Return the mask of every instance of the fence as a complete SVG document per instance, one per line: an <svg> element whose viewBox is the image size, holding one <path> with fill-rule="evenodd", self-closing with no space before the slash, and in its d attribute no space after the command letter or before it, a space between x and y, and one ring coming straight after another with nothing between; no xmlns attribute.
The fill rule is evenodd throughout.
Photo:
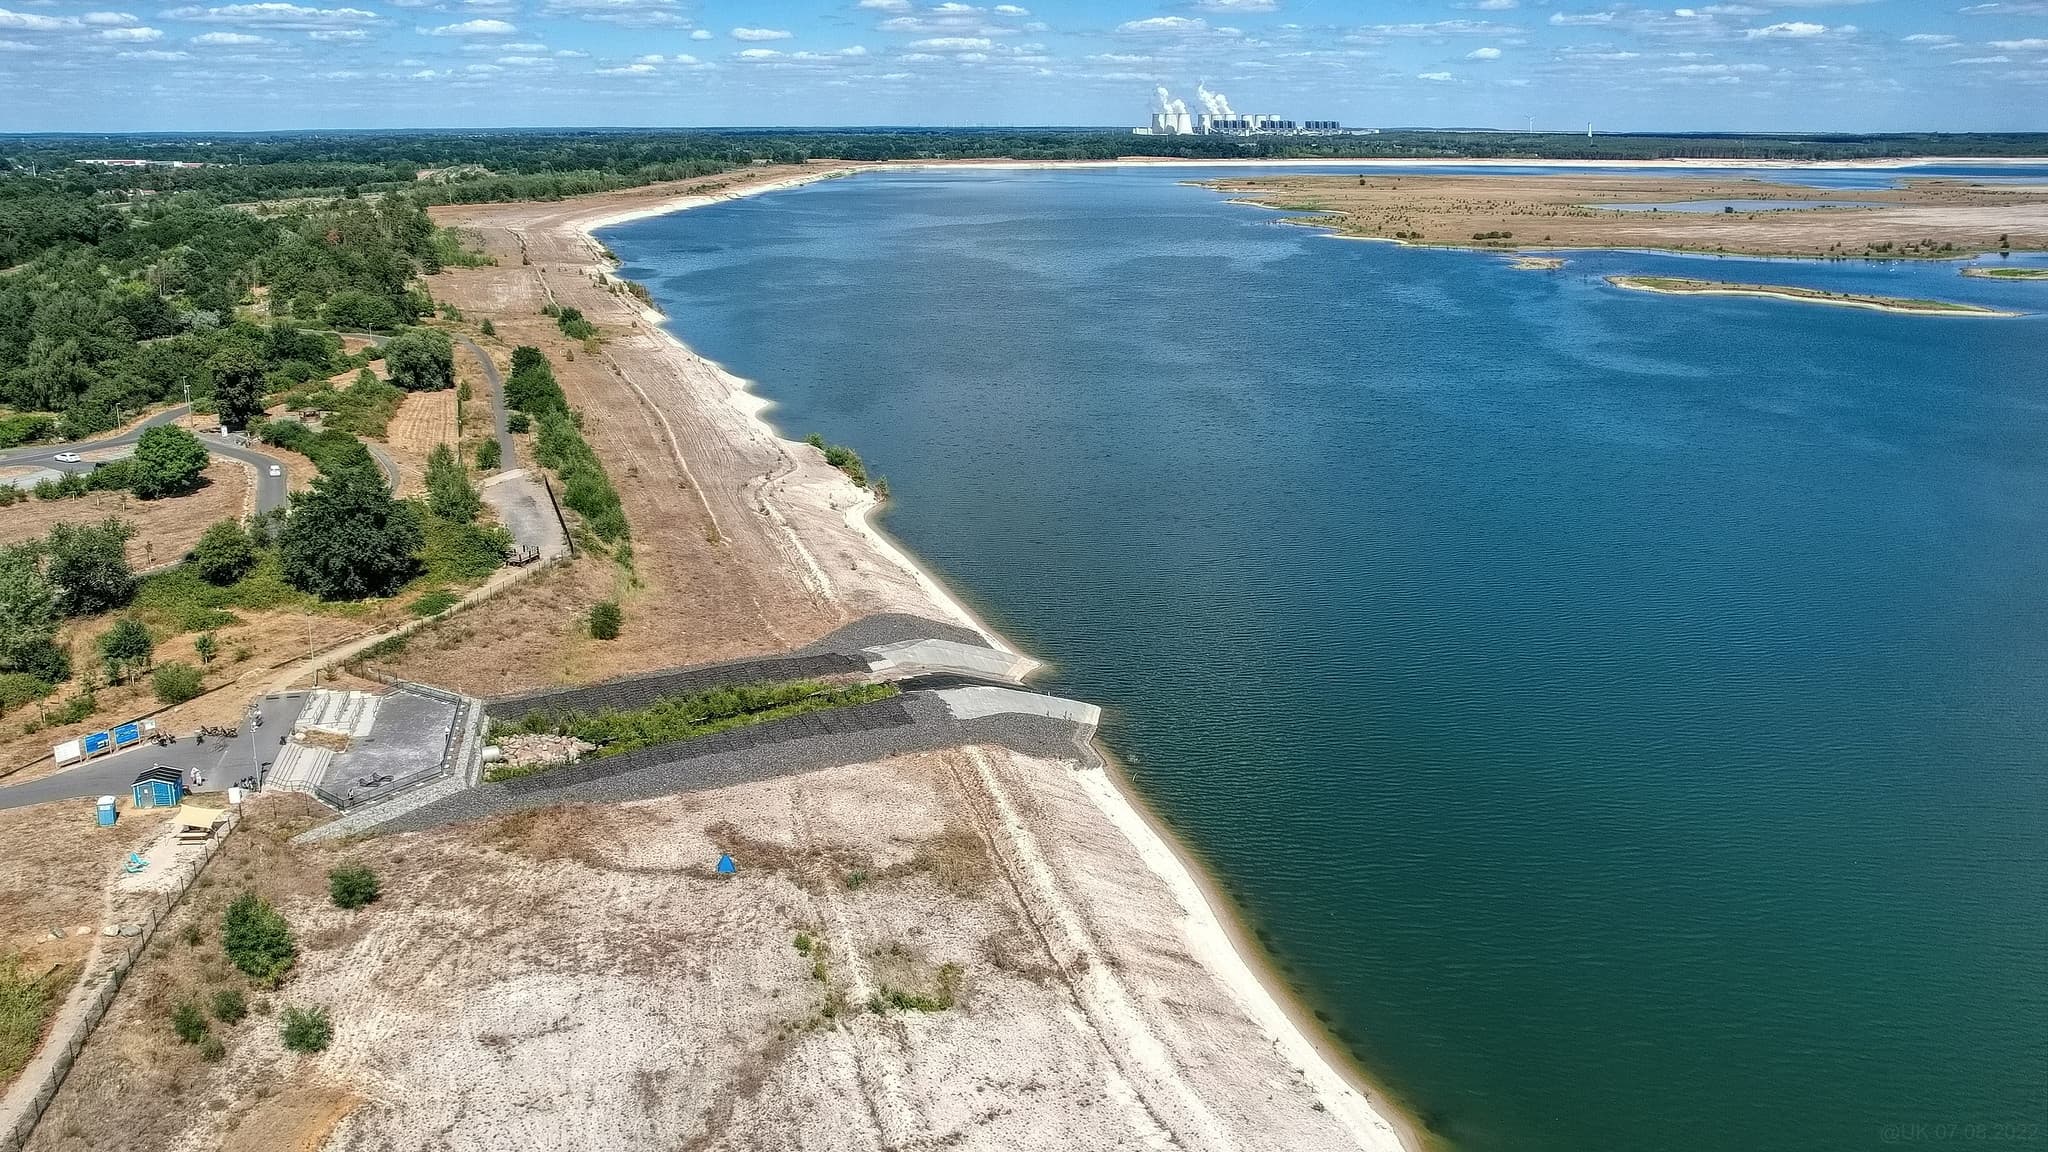
<svg viewBox="0 0 2048 1152"><path fill-rule="evenodd" d="M131 938L134 945L116 956L103 971L100 985L80 1015L74 1018L69 1036L59 1036L54 1029L44 1042L44 1054L55 1053L22 1113L7 1132L0 1134L0 1152L19 1152L26 1145L97 1024L105 1017L134 965L139 961L158 927L168 918L240 821L232 814L213 839L209 841L181 884L142 917L140 936ZM25 1077L34 1069L35 1060L24 1073Z"/></svg>

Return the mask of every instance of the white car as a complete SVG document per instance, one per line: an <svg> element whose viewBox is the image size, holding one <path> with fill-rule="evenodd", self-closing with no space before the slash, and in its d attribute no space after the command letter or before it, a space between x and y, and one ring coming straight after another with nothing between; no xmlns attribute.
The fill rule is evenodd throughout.
<svg viewBox="0 0 2048 1152"><path fill-rule="evenodd" d="M75 452L66 451L56 454L55 460L62 463L77 463L81 462L81 456Z"/></svg>
<svg viewBox="0 0 2048 1152"><path fill-rule="evenodd" d="M268 468L268 475L271 477L280 477L284 474L281 466L276 464L271 464Z"/></svg>

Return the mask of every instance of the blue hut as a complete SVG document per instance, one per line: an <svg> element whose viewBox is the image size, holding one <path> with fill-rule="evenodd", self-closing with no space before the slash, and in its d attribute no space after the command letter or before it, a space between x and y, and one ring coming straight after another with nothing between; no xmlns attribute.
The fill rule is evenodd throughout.
<svg viewBox="0 0 2048 1152"><path fill-rule="evenodd" d="M716 866L717 873L727 875L736 873L736 866L730 854L721 854Z"/></svg>
<svg viewBox="0 0 2048 1152"><path fill-rule="evenodd" d="M136 809L174 807L181 803L184 794L183 773L179 768L162 765L156 765L136 776L133 787L133 804Z"/></svg>

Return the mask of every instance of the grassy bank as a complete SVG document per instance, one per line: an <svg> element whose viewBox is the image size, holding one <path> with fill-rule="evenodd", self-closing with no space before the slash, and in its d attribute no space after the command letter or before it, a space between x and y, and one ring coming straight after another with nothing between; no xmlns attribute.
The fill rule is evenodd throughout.
<svg viewBox="0 0 2048 1152"><path fill-rule="evenodd" d="M635 710L576 711L533 711L518 720L493 725L493 740L520 734L569 736L597 746L585 759L600 759L639 749L673 743L798 715L853 706L896 696L900 690L893 684L832 685L814 680L734 686L686 696L667 697ZM509 779L543 770L547 766L500 764L487 773L487 780Z"/></svg>

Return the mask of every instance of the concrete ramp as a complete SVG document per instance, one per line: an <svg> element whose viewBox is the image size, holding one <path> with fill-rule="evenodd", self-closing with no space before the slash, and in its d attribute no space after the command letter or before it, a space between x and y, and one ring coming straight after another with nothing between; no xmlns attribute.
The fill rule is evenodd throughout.
<svg viewBox="0 0 2048 1152"><path fill-rule="evenodd" d="M380 698L370 693L319 689L311 692L294 726L294 733L310 730L318 730L348 737L352 741L359 741L367 737L374 727Z"/></svg>
<svg viewBox="0 0 2048 1152"><path fill-rule="evenodd" d="M868 660L872 671L892 679L935 674L952 674L1019 683L1039 662L1031 658L982 646L941 639L916 639L862 649L860 654Z"/></svg>
<svg viewBox="0 0 2048 1152"><path fill-rule="evenodd" d="M1044 717L1091 728L1099 723L1100 709L1095 705L1069 699L998 687L971 686L936 691L932 694L941 699L953 719L972 720L1004 714L1017 714Z"/></svg>
<svg viewBox="0 0 2048 1152"><path fill-rule="evenodd" d="M263 787L265 791L296 791L310 794L322 783L334 756L332 750L291 742L281 751L265 778Z"/></svg>

